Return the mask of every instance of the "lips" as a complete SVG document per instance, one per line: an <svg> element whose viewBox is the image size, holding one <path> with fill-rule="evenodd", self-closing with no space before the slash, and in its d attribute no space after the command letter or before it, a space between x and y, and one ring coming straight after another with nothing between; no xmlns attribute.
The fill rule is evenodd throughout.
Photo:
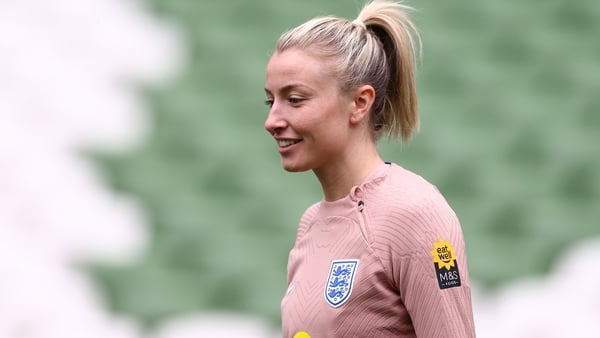
<svg viewBox="0 0 600 338"><path fill-rule="evenodd" d="M291 146L300 142L302 140L294 139L279 139L278 138L277 143L280 148L286 148Z"/></svg>

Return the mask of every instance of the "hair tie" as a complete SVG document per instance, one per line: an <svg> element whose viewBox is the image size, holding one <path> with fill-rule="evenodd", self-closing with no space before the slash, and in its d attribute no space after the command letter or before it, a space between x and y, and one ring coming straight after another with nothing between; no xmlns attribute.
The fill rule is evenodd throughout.
<svg viewBox="0 0 600 338"><path fill-rule="evenodd" d="M352 25L353 24L357 26L361 27L365 30L367 30L367 28L365 24L362 20L358 19L356 19L352 21Z"/></svg>

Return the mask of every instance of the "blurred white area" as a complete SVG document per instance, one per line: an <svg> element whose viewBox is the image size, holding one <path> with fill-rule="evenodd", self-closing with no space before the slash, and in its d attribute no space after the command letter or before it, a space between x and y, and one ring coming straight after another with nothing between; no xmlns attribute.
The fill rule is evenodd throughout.
<svg viewBox="0 0 600 338"><path fill-rule="evenodd" d="M281 332L275 330L262 319L247 315L233 313L215 312L213 313L201 313L191 314L165 321L149 338L186 338L209 337L253 338L274 338L281 337Z"/></svg>
<svg viewBox="0 0 600 338"><path fill-rule="evenodd" d="M52 254L48 254L45 248L37 248L35 243L28 243L21 238L15 239L10 233L5 231L6 223L2 220L2 232L0 239L0 338L36 338L83 337L100 338L104 337L117 338L127 338L140 337L136 322L122 318L114 318L104 310L104 305L95 287L88 277L58 259Z"/></svg>
<svg viewBox="0 0 600 338"><path fill-rule="evenodd" d="M86 146L121 149L136 143L148 128L148 120L143 103L134 92L134 84L157 82L166 78L180 62L182 55L182 44L178 43L174 29L150 16L134 1L102 0L58 0L54 1L32 0L1 0L0 5L0 109L3 119L10 117L12 123L5 127L12 128L12 136L40 141L52 140L53 145L64 148ZM25 147L29 145L16 142L16 146Z"/></svg>
<svg viewBox="0 0 600 338"><path fill-rule="evenodd" d="M107 188L102 175L81 152L87 149L99 149L109 151L127 150L141 140L149 126L147 111L135 90L135 83L165 80L181 62L183 52L174 30L152 17L133 1L95 0L20 1L0 0L0 338L70 337L127 338L140 336L138 325L133 319L117 318L108 312L96 284L75 265L82 260L123 263L141 254L149 238L144 214L133 198L118 195Z"/></svg>
<svg viewBox="0 0 600 338"><path fill-rule="evenodd" d="M108 188L101 173L79 152L83 149L101 149L105 151L126 151L143 140L151 125L147 108L136 93L135 84L166 82L184 63L184 48L173 26L156 18L136 2L119 0L0 0L0 337L15 338L137 338L144 335L135 318L122 318L109 313L96 284L73 263L90 260L122 264L142 254L149 237L144 213L132 197L118 195ZM491 293L474 292L474 305L478 337L548 338L559 337L598 337L594 324L600 316L600 239L579 244L567 252L549 276L510 283ZM279 336L263 320L239 314L223 313L199 313L167 320L148 336L155 338L219 337L262 338Z"/></svg>
<svg viewBox="0 0 600 338"><path fill-rule="evenodd" d="M600 316L600 237L586 241L578 243L564 252L551 273L542 277L518 280L503 286L489 295L475 291L473 296L476 328L479 337L492 338L508 337L515 338L534 338L538 337L551 338L575 337L580 338L600 338L597 327Z"/></svg>
<svg viewBox="0 0 600 338"><path fill-rule="evenodd" d="M136 318L122 318L110 313L97 286L75 263L83 261L95 261L123 264L143 254L149 235L145 215L133 197L118 195L107 187L101 173L81 150L126 151L143 140L150 127L149 111L135 90L138 84L159 84L169 79L183 64L184 50L177 32L172 26L158 20L136 2L117 0L18 0L0 0L0 338L136 338L144 336ZM230 336L263 338L268 331L266 321L235 315L198 315L166 322L156 335L163 338L203 332L213 337Z"/></svg>
<svg viewBox="0 0 600 338"><path fill-rule="evenodd" d="M132 85L141 81L160 80L173 71L181 50L173 32L153 20L132 2L112 0L8 1L0 1L0 206L3 223L2 231L29 244L23 247L33 246L58 258L72 257L123 258L140 250L147 236L142 213L132 200L117 196L105 188L100 174L80 152L85 149L118 150L133 146L143 135L149 123L145 108Z"/></svg>

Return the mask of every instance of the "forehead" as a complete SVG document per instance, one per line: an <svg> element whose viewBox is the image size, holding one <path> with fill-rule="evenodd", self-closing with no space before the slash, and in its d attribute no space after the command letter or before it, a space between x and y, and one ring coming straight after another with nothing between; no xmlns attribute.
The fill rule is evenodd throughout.
<svg viewBox="0 0 600 338"><path fill-rule="evenodd" d="M335 78L333 75L333 64L331 61L294 48L280 52L275 52L268 63L266 71L266 89L270 91L274 91L291 83L298 83L308 87L317 89L335 84Z"/></svg>

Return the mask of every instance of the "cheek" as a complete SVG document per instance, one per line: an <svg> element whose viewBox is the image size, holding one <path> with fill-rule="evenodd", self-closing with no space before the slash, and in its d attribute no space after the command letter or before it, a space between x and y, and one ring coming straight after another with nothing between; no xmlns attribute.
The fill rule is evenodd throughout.
<svg viewBox="0 0 600 338"><path fill-rule="evenodd" d="M317 145L321 151L332 154L342 152L348 143L348 133L342 121L338 119L330 119L319 124L314 135Z"/></svg>
<svg viewBox="0 0 600 338"><path fill-rule="evenodd" d="M325 141L328 143L339 139L343 142L347 136L349 126L349 122L343 108L336 102L332 102L328 100L315 101L315 102L298 113L294 128L297 132L302 133L305 138L314 138L317 142Z"/></svg>
<svg viewBox="0 0 600 338"><path fill-rule="evenodd" d="M292 128L303 137L310 137L316 134L320 134L323 127L326 122L321 116L313 113L310 109L307 109L302 111L296 112L295 117L291 122Z"/></svg>

